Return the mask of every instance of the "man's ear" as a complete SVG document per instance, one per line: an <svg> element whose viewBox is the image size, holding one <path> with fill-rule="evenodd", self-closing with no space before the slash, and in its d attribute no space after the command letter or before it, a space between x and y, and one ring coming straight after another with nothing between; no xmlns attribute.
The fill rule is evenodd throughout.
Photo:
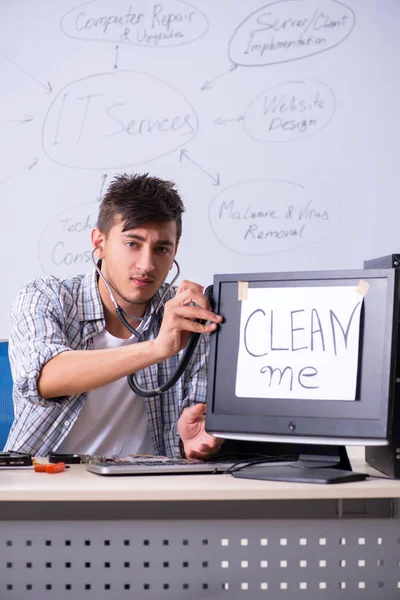
<svg viewBox="0 0 400 600"><path fill-rule="evenodd" d="M97 249L95 256L98 259L103 259L104 257L104 245L105 237L104 233L100 231L96 226L92 231L91 234L92 247Z"/></svg>

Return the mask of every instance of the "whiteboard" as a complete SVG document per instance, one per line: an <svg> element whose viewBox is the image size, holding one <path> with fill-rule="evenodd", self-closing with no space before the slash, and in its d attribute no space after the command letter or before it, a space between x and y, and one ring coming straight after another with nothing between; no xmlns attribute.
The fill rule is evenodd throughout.
<svg viewBox="0 0 400 600"><path fill-rule="evenodd" d="M90 230L95 224L99 201L115 173L138 172L174 180L186 206L181 244L178 253L183 277L207 285L215 273L287 271L361 268L364 260L400 251L399 155L400 39L400 3L395 0L279 0L271 3L260 0L200 0L190 3L179 0L96 0L82 4L75 0L50 1L4 0L0 3L2 34L0 44L1 91L0 242L1 254L0 337L8 338L8 312L20 287L28 280L50 274L65 276L90 270Z"/></svg>

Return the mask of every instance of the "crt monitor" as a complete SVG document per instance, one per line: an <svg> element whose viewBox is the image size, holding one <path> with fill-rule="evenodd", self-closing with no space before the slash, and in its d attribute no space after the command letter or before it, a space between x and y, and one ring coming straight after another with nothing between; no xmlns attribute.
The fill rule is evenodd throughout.
<svg viewBox="0 0 400 600"><path fill-rule="evenodd" d="M334 482L354 479L345 449L346 445L385 445L389 441L395 381L395 363L397 358L398 286L399 270L377 269L285 273L268 273L215 275L213 285L212 308L224 317L224 321L210 337L210 355L206 426L207 432L226 439L223 450L235 448L244 456L243 449L269 456L284 455L296 456L297 462L282 466L254 465L242 470L241 476L260 478ZM325 473L312 467L325 468Z"/></svg>

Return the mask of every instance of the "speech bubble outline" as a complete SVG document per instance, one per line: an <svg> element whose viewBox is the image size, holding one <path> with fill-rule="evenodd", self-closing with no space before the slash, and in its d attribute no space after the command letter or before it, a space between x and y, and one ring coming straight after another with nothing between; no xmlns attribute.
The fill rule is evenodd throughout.
<svg viewBox="0 0 400 600"><path fill-rule="evenodd" d="M263 143L283 143L296 142L305 138L315 135L325 129L332 121L336 111L336 98L332 90L329 85L314 79L309 79L308 81L315 83L327 89L331 97L333 104L332 112L328 120L318 129L309 133L305 134L300 133L298 136L291 139L281 140L275 139L262 139L250 133L246 124L247 119L246 119L249 109L264 95L277 88L292 84L302 84L307 85L307 81L289 81L276 84L268 88L259 94L249 103L244 112L244 118L243 125L245 133L252 139L255 141Z"/></svg>
<svg viewBox="0 0 400 600"><path fill-rule="evenodd" d="M172 0L172 3L188 7L199 13L205 23L204 30L194 38L184 42L164 44L153 44L153 45L130 41L122 39L122 35L118 38L108 39L87 37L80 35L73 35L65 30L64 23L69 15L88 5L99 4L103 0L91 0L75 7L65 13L61 19L60 24L60 28L63 34L72 39L111 43L124 43L135 46L151 48L163 48L181 46L197 41L207 33L209 29L209 22L205 14L199 9L190 3L183 0ZM109 2L110 6L115 6L115 0L113 2ZM131 9L135 0L132 0L129 7Z"/></svg>
<svg viewBox="0 0 400 600"><path fill-rule="evenodd" d="M341 207L339 199L335 199L337 212L334 225L326 234L319 238L309 242L295 244L287 248L283 248L262 252L241 252L234 248L223 240L221 235L217 231L212 218L212 211L216 202L220 197L231 189L254 184L281 184L291 186L299 190L306 191L303 185L290 181L278 179L252 179L233 183L217 193L210 202L208 214L208 219L212 230L216 238L223 247L228 250L237 255L244 256L265 256L284 253L299 249L303 249L321 242L329 238L336 230L339 227L341 218ZM223 226L221 229L224 230Z"/></svg>
<svg viewBox="0 0 400 600"><path fill-rule="evenodd" d="M52 161L64 167L88 170L103 170L124 168L144 164L163 157L174 152L185 145L194 138L197 133L199 125L199 118L193 106L185 96L173 86L161 79L153 75L143 72L132 70L118 70L113 72L99 73L77 79L65 85L54 98L48 109L43 122L42 129L42 147L45 154ZM192 133L172 148L155 156L147 157L142 160L119 164L91 166L74 164L67 164L55 158L46 147L48 140L45 140L47 123L53 109L57 109L56 103L62 95L69 96L64 92L73 86L82 82L86 82L99 77L122 77L127 74L141 77L142 76L167 88L184 102L190 111L194 122L194 129ZM58 136L59 119L55 118L56 123L55 128ZM108 86L104 83L104 88L108 89L113 86ZM48 142L50 147L56 143Z"/></svg>
<svg viewBox="0 0 400 600"><path fill-rule="evenodd" d="M80 274L82 270L73 272L76 265L83 265L90 264L91 243L90 238L90 233L97 221L99 206L99 202L86 202L71 206L56 214L47 224L41 232L38 242L38 256L39 262L43 270L47 275L55 273L60 277ZM63 221L71 220L77 224L78 220L81 215L77 216L80 211L84 214L84 218L93 217L95 212L95 218L89 229L87 226L78 231L71 231L71 239L68 247L68 238L65 242L68 233L60 231L52 234L51 229L55 226L60 228ZM57 264L54 260L54 251L67 253L64 257L68 254L75 256L75 260L71 262L66 262L63 260ZM77 247L76 238L82 247ZM82 238L87 232L87 237ZM88 271L85 267L84 272ZM63 245L58 248L61 243ZM67 247L64 252L65 245Z"/></svg>
<svg viewBox="0 0 400 600"><path fill-rule="evenodd" d="M244 26L259 13L271 6L280 5L291 2L295 2L298 7L299 5L298 0L276 0L276 1L268 4L254 11L243 21L235 29L228 43L228 57L231 62L238 66L249 67L259 67L268 66L301 60L332 49L344 42L352 32L356 23L356 16L354 11L349 7L343 3L336 0L325 0L325 2L329 2L333 4L342 6L346 10L348 11L352 18L352 24L345 36L335 43L319 50L313 51L303 56L294 57L282 60L274 60L258 63L247 62L236 59L232 57L231 47L236 37ZM318 5L318 0L314 3Z"/></svg>

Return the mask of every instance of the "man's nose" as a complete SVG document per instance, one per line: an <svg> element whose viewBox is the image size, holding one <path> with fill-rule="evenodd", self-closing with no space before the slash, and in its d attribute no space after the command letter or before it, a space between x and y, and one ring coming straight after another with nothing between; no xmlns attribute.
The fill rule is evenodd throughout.
<svg viewBox="0 0 400 600"><path fill-rule="evenodd" d="M142 248L137 260L136 265L137 269L146 273L154 270L154 265L153 260L152 253L150 249Z"/></svg>

